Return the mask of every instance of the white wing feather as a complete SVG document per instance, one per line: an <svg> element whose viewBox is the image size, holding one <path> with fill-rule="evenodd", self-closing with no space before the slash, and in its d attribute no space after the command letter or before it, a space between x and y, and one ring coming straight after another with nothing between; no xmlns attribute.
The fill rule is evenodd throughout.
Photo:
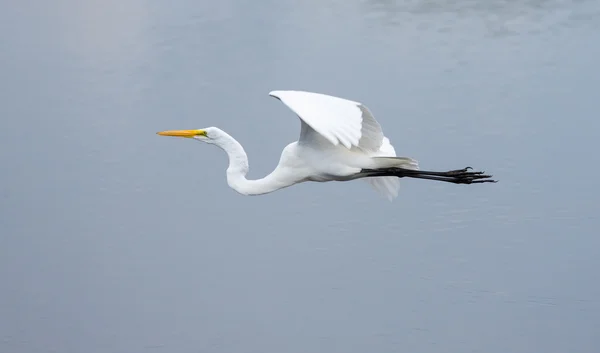
<svg viewBox="0 0 600 353"><path fill-rule="evenodd" d="M322 136L334 145L341 144L350 150L353 146L365 151L372 152L378 152L383 142L383 133L381 127L366 106L358 102L323 94L300 91L273 91L268 94L279 99L289 108L296 113L303 123ZM306 131L304 125L301 131Z"/></svg>

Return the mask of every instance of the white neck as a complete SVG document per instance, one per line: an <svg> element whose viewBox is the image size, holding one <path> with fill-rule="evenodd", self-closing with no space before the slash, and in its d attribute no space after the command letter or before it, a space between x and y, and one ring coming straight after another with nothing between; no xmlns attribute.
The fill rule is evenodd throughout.
<svg viewBox="0 0 600 353"><path fill-rule="evenodd" d="M249 166L247 154L241 144L236 140L225 132L221 131L220 136L214 140L214 144L224 150L227 154L229 158L229 165L227 171L227 181L229 186L240 194L247 195L257 195L269 193L291 185L292 184L281 179L281 172L277 168L271 173L262 179L254 180L248 180L246 176L249 170Z"/></svg>

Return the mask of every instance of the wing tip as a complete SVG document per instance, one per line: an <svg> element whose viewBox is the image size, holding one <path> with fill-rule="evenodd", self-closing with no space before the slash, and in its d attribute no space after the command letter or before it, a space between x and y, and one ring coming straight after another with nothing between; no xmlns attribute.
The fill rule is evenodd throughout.
<svg viewBox="0 0 600 353"><path fill-rule="evenodd" d="M281 100L281 96L286 94L287 93L298 92L300 91L288 90L273 90L268 93L268 95L276 98Z"/></svg>

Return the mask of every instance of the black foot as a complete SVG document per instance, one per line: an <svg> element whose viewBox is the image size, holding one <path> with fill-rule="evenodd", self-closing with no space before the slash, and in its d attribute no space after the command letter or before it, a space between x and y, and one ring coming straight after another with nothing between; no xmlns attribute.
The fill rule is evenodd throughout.
<svg viewBox="0 0 600 353"><path fill-rule="evenodd" d="M468 167L461 169L449 171L441 174L450 178L447 181L458 184L470 184L474 183L497 182L496 180L488 179L492 177L491 175L486 175L484 171L469 172L473 169L471 167Z"/></svg>

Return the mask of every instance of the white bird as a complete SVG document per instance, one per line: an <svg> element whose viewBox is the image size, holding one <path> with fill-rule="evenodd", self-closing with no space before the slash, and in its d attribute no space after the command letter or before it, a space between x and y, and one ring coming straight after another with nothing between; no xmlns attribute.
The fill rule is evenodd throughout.
<svg viewBox="0 0 600 353"><path fill-rule="evenodd" d="M298 141L290 143L283 150L277 167L264 178L256 180L248 180L246 176L249 170L247 154L240 143L221 129L214 127L192 130L174 130L158 132L159 135L189 138L218 146L226 152L229 158L229 165L227 169L227 181L229 186L242 195L256 195L265 194L300 183L308 181L320 182L337 181L346 181L364 178L379 192L390 200L398 196L399 178L406 177L444 181L460 184L468 184L486 182L496 182L482 172L469 172L470 167L446 172L421 171L416 160L406 157L398 157L388 138L384 136L380 125L366 106L358 102L318 93L299 91L273 91L268 94L280 100L299 116L301 124L301 129Z"/></svg>

